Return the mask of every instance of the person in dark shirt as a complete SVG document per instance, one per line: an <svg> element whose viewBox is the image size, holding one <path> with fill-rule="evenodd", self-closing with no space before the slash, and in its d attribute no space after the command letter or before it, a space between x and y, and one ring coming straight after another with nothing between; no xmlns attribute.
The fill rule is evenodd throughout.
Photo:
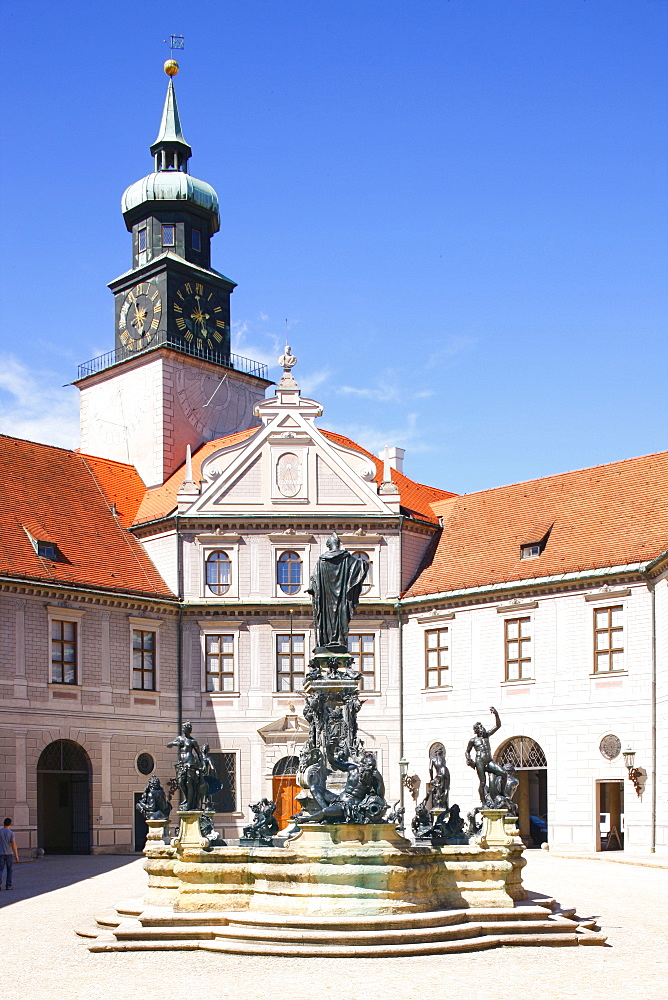
<svg viewBox="0 0 668 1000"><path fill-rule="evenodd" d="M0 889L1 885L2 873L5 865L7 869L5 889L9 890L13 888L12 884L13 864L15 859L18 863L18 853L15 840L14 833L11 829L12 818L5 818L3 827L0 831Z"/></svg>

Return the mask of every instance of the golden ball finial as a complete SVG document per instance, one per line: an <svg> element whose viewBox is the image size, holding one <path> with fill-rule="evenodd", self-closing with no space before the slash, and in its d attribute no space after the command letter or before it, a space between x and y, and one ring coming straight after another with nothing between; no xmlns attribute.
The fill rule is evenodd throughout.
<svg viewBox="0 0 668 1000"><path fill-rule="evenodd" d="M170 77L175 76L179 71L179 65L177 61L173 59L170 59L164 62L164 72Z"/></svg>

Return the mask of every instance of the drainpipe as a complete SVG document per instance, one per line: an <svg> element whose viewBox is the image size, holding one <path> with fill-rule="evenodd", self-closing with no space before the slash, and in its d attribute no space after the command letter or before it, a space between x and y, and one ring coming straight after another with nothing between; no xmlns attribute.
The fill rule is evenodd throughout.
<svg viewBox="0 0 668 1000"><path fill-rule="evenodd" d="M183 720L183 597L183 557L181 539L179 527L179 514L175 513L175 523L177 555L177 595L179 600L177 630L177 705L178 731L181 731Z"/></svg>
<svg viewBox="0 0 668 1000"><path fill-rule="evenodd" d="M648 574L644 573L642 575L651 596L651 633L652 637L651 654L652 669L651 674L651 763L652 773L651 796L651 833L650 852L655 854L656 848L657 785L657 706L656 702L657 676L656 647L656 603L655 586L650 579Z"/></svg>
<svg viewBox="0 0 668 1000"><path fill-rule="evenodd" d="M396 607L398 625L399 663L399 755L400 762L404 757L404 682L403 659L403 621L401 611L401 605L397 603ZM400 777L400 805L404 807L404 786L403 777Z"/></svg>
<svg viewBox="0 0 668 1000"><path fill-rule="evenodd" d="M400 600L395 606L397 614L398 627L399 685L399 759L404 760L404 671L403 648L403 623ZM401 577L403 560L402 545L402 536L404 516L400 514L399 519L399 595L401 594L403 581ZM400 777L400 805L404 807L404 786L403 777Z"/></svg>

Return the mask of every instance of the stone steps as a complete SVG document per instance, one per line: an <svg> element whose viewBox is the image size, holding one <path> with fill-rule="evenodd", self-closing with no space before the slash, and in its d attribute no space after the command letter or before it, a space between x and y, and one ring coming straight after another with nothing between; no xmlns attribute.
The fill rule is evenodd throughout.
<svg viewBox="0 0 668 1000"><path fill-rule="evenodd" d="M163 909L145 910L139 917L119 916L114 927L110 914L103 914L103 929L89 946L91 951L160 950L205 950L231 953L315 957L381 957L484 950L500 946L571 946L579 944L603 944L606 937L573 919L573 911L552 913L545 905L525 905L509 908L457 910L369 917L340 917L294 916L231 911L216 913L182 913Z"/></svg>

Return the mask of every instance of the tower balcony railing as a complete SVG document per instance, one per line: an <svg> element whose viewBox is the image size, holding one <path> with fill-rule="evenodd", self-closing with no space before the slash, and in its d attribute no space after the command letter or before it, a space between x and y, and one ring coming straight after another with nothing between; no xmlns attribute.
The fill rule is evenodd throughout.
<svg viewBox="0 0 668 1000"><path fill-rule="evenodd" d="M132 358L136 358L160 346L165 346L180 353L215 363L224 367L270 381L267 365L235 354L205 349L197 349L186 343L175 343L169 340L166 332L159 332L146 347L139 351L128 350L127 348L119 348L78 365L77 379L81 379Z"/></svg>

